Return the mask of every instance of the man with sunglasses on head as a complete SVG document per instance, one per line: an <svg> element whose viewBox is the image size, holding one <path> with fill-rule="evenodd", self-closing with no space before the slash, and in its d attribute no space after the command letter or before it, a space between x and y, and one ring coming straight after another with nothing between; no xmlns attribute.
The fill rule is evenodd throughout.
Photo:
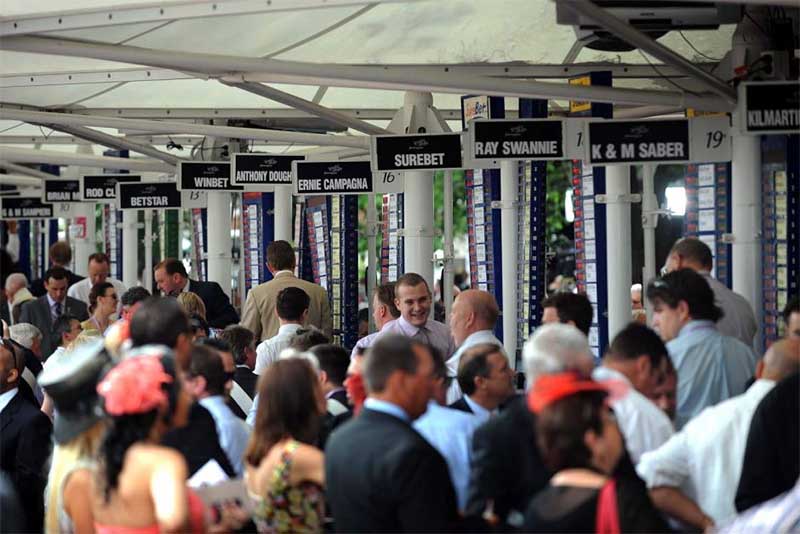
<svg viewBox="0 0 800 534"><path fill-rule="evenodd" d="M21 352L17 353L8 339L0 339L0 430L0 470L8 474L19 497L26 524L25 531L41 532L43 527L44 509L43 495L46 483L46 472L43 467L50 455L52 425L48 417L33 403L20 394L19 385L25 365L25 359ZM4 522L0 517L0 531L5 531Z"/></svg>
<svg viewBox="0 0 800 534"><path fill-rule="evenodd" d="M752 349L737 339L722 334L717 330L716 323L723 315L723 311L715 304L714 294L709 285L700 274L689 268L674 271L652 281L647 288L647 297L653 307L652 325L664 342L678 375L676 428L680 429L688 421L705 408L744 392L750 379L755 375L756 357Z"/></svg>

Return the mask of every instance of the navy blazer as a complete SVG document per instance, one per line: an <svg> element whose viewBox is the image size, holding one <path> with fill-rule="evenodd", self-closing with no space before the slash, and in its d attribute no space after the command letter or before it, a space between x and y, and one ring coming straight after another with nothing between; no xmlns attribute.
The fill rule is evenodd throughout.
<svg viewBox="0 0 800 534"><path fill-rule="evenodd" d="M473 412L471 408L463 396L448 406L449 408L461 411L472 414Z"/></svg>
<svg viewBox="0 0 800 534"><path fill-rule="evenodd" d="M22 306L19 322L33 324L41 331L43 336L41 346L42 357L45 359L49 357L61 343L60 339L53 330L53 323L51 315L49 303L46 295L36 299L25 302ZM70 297L66 297L63 306L62 313L72 315L82 322L89 318L86 304L79 300Z"/></svg>
<svg viewBox="0 0 800 534"><path fill-rule="evenodd" d="M41 532L43 528L44 512L44 492L47 480L46 464L51 452L51 437L52 425L49 418L33 404L18 392L0 414L0 469L9 475L25 514L27 532Z"/></svg>
<svg viewBox="0 0 800 534"><path fill-rule="evenodd" d="M219 284L215 282L208 282L192 280L190 278L188 290L198 295L206 306L206 320L211 327L221 329L231 324L237 324L239 321L239 317L236 311L231 304L229 297L226 295Z"/></svg>

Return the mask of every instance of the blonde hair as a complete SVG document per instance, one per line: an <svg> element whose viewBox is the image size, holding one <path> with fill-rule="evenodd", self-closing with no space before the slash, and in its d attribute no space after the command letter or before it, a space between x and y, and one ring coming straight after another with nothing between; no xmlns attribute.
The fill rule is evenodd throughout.
<svg viewBox="0 0 800 534"><path fill-rule="evenodd" d="M102 336L100 332L94 329L89 329L87 330L83 330L65 349L65 353L69 353L73 351L79 347L88 343L97 340L102 339Z"/></svg>
<svg viewBox="0 0 800 534"><path fill-rule="evenodd" d="M190 292L182 292L177 295L177 300L188 316L198 315L206 321L206 308L204 303L200 297L196 293Z"/></svg>
<svg viewBox="0 0 800 534"><path fill-rule="evenodd" d="M73 473L75 469L82 469L75 465L81 461L85 462L89 461L94 462L94 458L101 442L106 426L105 421L101 420L66 444L58 444L54 447L46 492L46 506L45 533L60 533L59 514L63 488L67 476Z"/></svg>

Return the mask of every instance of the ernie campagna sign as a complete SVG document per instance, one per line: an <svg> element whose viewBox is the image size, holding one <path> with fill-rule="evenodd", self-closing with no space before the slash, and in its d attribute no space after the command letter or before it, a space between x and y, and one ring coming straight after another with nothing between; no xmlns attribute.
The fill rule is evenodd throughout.
<svg viewBox="0 0 800 534"><path fill-rule="evenodd" d="M757 82L741 84L739 93L740 111L739 115L744 117L741 126L742 132L752 134L795 134L800 133L800 81L788 82ZM742 105L744 109L742 114Z"/></svg>
<svg viewBox="0 0 800 534"><path fill-rule="evenodd" d="M172 182L154 183L127 183L117 182L117 204L119 209L168 209L181 207L181 194L177 189L176 184Z"/></svg>
<svg viewBox="0 0 800 534"><path fill-rule="evenodd" d="M54 217L52 204L43 203L41 198L33 197L2 197L0 200L0 211L2 215L2 219L49 219Z"/></svg>

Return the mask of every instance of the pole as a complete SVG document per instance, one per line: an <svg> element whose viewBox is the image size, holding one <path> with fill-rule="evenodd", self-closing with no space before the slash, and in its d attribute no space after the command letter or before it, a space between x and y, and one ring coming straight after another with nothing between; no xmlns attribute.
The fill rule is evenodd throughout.
<svg viewBox="0 0 800 534"><path fill-rule="evenodd" d="M433 173L429 171L405 171L404 209L405 223L403 236L405 257L404 272L413 272L418 274L426 280L430 289L434 288L433 263L433 230L434 226L433 207Z"/></svg>
<svg viewBox="0 0 800 534"><path fill-rule="evenodd" d="M367 209L366 213L367 221L367 273L367 300L369 312L369 331L373 333L376 329L373 314L373 297L377 276L377 256L376 251L377 227L377 215L376 200L381 197L377 195L367 195Z"/></svg>
<svg viewBox="0 0 800 534"><path fill-rule="evenodd" d="M443 183L443 195L444 225L443 246L444 250L442 279L443 289L443 301L445 312L445 322L449 322L453 301L454 272L453 267L454 258L453 239L453 171L445 171Z"/></svg>
<svg viewBox="0 0 800 534"><path fill-rule="evenodd" d="M232 262L231 251L232 244L231 239L231 202L230 193L224 192L208 192L207 226L208 238L208 281L213 281L219 283L225 293L230 297L231 291L231 266Z"/></svg>
<svg viewBox="0 0 800 534"><path fill-rule="evenodd" d="M517 342L517 326L518 320L517 295L518 239L517 228L519 224L517 207L518 177L518 170L519 162L514 160L503 160L501 164L500 172L501 188L501 219L502 237L501 246L503 282L502 287L502 301L503 341L506 352L509 357L512 368L516 366Z"/></svg>
<svg viewBox="0 0 800 534"><path fill-rule="evenodd" d="M655 165L642 165L643 188L642 205L642 219L644 242L644 263L642 275L643 287L656 276L658 269L656 264L655 247L655 232L658 222L658 208L657 199L654 189L654 178L657 166Z"/></svg>
<svg viewBox="0 0 800 534"><path fill-rule="evenodd" d="M761 156L760 137L738 134L737 118L744 119L735 115L732 139L733 156L732 161L732 231L735 237L732 247L732 272L733 290L743 296L750 304L755 313L757 324L761 326L763 317L762 290L761 211ZM760 336L755 337L760 341Z"/></svg>
<svg viewBox="0 0 800 534"><path fill-rule="evenodd" d="M292 233L293 229L292 220L292 209L293 205L292 194L292 186L276 185L274 189L274 240L284 240L288 242L292 242Z"/></svg>
<svg viewBox="0 0 800 534"><path fill-rule="evenodd" d="M152 250L153 246L152 223L153 210L149 209L144 210L144 236L145 258L145 262L142 280L144 287L149 291L154 291L153 284L153 257Z"/></svg>
<svg viewBox="0 0 800 534"><path fill-rule="evenodd" d="M606 166L606 193L607 199L606 214L607 252L608 330L608 338L611 339L631 321L630 289L632 278L631 245L630 192L629 166Z"/></svg>
<svg viewBox="0 0 800 534"><path fill-rule="evenodd" d="M139 250L138 237L138 210L122 210L122 243L123 251L122 282L128 288L132 288L138 284L138 254Z"/></svg>

